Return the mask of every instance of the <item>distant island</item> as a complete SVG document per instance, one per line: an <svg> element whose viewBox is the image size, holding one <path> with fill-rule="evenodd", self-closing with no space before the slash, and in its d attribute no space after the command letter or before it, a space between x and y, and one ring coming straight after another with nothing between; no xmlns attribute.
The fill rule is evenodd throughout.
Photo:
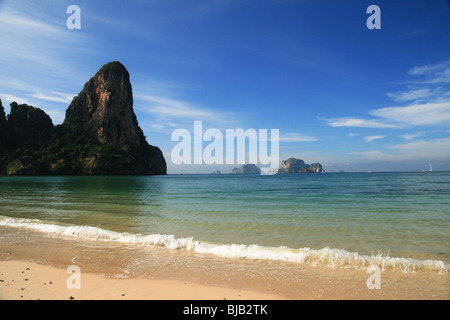
<svg viewBox="0 0 450 320"><path fill-rule="evenodd" d="M281 162L281 166L276 174L306 173L324 173L325 171L320 163L306 164L303 160L294 158L290 158ZM261 175L261 169L254 164L247 164L237 168L233 168L231 174L242 175Z"/></svg>
<svg viewBox="0 0 450 320"><path fill-rule="evenodd" d="M231 174L244 175L260 175L261 173L261 171L259 167L258 167L254 164L246 164L248 165L243 165L239 168L234 168L231 173Z"/></svg>
<svg viewBox="0 0 450 320"><path fill-rule="evenodd" d="M51 119L43 110L24 104L11 103L11 111L7 118L0 99L0 174L7 175L154 175L167 174L167 164L159 147L148 144L133 110L133 99L129 73L120 62L115 61L105 65L85 84L83 89L72 101L67 110L63 124L54 127Z"/></svg>
<svg viewBox="0 0 450 320"><path fill-rule="evenodd" d="M319 163L314 163L310 165L305 163L303 160L294 158L290 158L281 162L281 167L278 171L277 174L300 173L323 173L324 171L321 164Z"/></svg>

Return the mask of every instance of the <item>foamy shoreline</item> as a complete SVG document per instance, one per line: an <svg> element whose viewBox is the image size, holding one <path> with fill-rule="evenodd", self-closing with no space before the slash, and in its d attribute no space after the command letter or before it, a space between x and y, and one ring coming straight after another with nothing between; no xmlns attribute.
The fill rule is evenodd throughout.
<svg viewBox="0 0 450 320"><path fill-rule="evenodd" d="M0 299L13 300L63 300L67 299L98 300L121 300L125 299L142 300L305 300L325 299L329 300L344 299L348 300L449 299L448 290L448 275L424 273L407 274L395 272L381 272L381 290L372 290L365 284L371 275L364 270L323 268L282 262L274 264L270 262L235 259L217 260L214 256L200 255L195 256L187 252L167 250L163 248L143 249L131 253L129 247L98 247L84 241L63 240L55 238L36 238L36 234L31 234L31 239L25 243L16 244L0 243ZM80 268L80 290L67 288L67 280L75 274L67 273L67 269L74 265ZM142 259L146 269L133 269L133 261L144 254L150 254Z"/></svg>
<svg viewBox="0 0 450 320"><path fill-rule="evenodd" d="M374 263L379 267L381 288L373 290L366 283L374 275L372 269L351 266L331 267L328 263L316 264L306 261L302 263L254 257L245 257L249 250L272 250L264 247L228 247L224 249L243 249L244 256L222 257L214 252L201 252L183 247L171 248L165 244L145 243L121 240L125 233L112 233L107 230L48 224L38 220L16 220L0 225L0 281L0 299L68 299L72 298L89 300L102 299L185 300L257 300L288 299L292 300L329 299L347 299L351 300L372 299L449 299L449 272L444 273L423 269L405 273L397 269L385 268L379 261ZM65 272L73 264L81 269L81 290L67 288L67 279L72 275ZM100 233L107 237L99 240ZM179 243L178 239L171 239L173 243ZM273 248L278 255L280 250ZM213 248L223 249L217 245ZM78 234L74 230L83 231ZM120 237L114 241L115 236Z"/></svg>
<svg viewBox="0 0 450 320"><path fill-rule="evenodd" d="M401 257L392 257L381 254L363 255L356 252L351 252L341 249L325 247L321 249L301 248L296 249L285 247L266 247L257 245L229 244L214 244L189 238L177 238L173 235L157 234L145 235L116 232L91 226L61 225L46 223L36 219L10 218L0 216L0 226L29 229L47 234L53 234L82 240L111 242L141 246L161 246L170 249L181 249L204 254L211 254L225 258L238 258L292 262L301 264L306 263L312 265L326 265L333 268L352 267L363 269L371 265L378 265L383 270L390 270L408 273L419 271L425 271L443 274L448 274L450 266L439 260L423 260Z"/></svg>

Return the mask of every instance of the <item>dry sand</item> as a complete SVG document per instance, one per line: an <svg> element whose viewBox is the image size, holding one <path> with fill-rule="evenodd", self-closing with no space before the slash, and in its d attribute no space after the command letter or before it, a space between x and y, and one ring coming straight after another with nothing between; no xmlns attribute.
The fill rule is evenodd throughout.
<svg viewBox="0 0 450 320"><path fill-rule="evenodd" d="M0 300L68 300L72 299L81 300L202 300L282 300L282 296L225 288L201 285L189 282L173 280L127 279L107 279L97 274L90 274L80 273L80 289L68 289L67 282L71 275L65 270L33 263L18 261L0 261Z"/></svg>

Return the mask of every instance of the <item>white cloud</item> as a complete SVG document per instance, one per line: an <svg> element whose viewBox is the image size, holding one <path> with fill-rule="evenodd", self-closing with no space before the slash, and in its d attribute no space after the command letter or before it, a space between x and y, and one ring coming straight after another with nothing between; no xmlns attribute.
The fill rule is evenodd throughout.
<svg viewBox="0 0 450 320"><path fill-rule="evenodd" d="M0 57L12 65L18 65L36 68L44 66L49 69L62 71L66 72L69 71L67 61L71 58L73 53L69 50L75 45L81 45L76 49L85 48L82 45L86 39L84 35L80 33L71 33L69 37L67 27L54 23L40 20L24 12L19 11L10 7L7 7L0 11L0 36L2 39L2 48Z"/></svg>
<svg viewBox="0 0 450 320"><path fill-rule="evenodd" d="M446 87L446 83L450 83L450 60L439 63L417 66L409 70L408 74L412 76L419 77L419 81L415 81L413 86L408 86L408 90L393 92L388 92L387 96L398 102L408 102L408 106L396 106L370 110L369 114L375 118L367 119L352 117L340 117L328 119L324 119L331 127L353 127L376 128L402 128L413 126L448 125L450 122L450 88ZM405 135L404 139L412 139L415 137ZM442 84L437 87L436 84Z"/></svg>
<svg viewBox="0 0 450 320"><path fill-rule="evenodd" d="M410 141L408 140L412 140L420 136L424 135L424 133L422 132L417 132L419 133L412 134L408 134L400 135L400 137L404 139Z"/></svg>
<svg viewBox="0 0 450 320"><path fill-rule="evenodd" d="M404 107L388 107L369 111L370 115L377 117L376 119L371 119L349 118L345 117L339 118L324 119L331 127L353 127L376 128L400 128L410 126L420 126L427 125L450 124L450 101L444 102L420 104L415 104Z"/></svg>
<svg viewBox="0 0 450 320"><path fill-rule="evenodd" d="M446 124L450 124L450 102L443 102L441 103L437 103L417 104L404 107L389 107L370 111L369 113L380 118L383 118L385 121L398 123L399 124L416 126L425 125Z"/></svg>
<svg viewBox="0 0 450 320"><path fill-rule="evenodd" d="M31 96L38 99L43 100L54 102L66 103L70 103L73 99L75 95L71 94L62 93L56 92L51 92L52 95L48 95L40 93L38 94L31 94Z"/></svg>
<svg viewBox="0 0 450 320"><path fill-rule="evenodd" d="M186 102L163 97L159 96L149 95L139 95L136 97L146 101L150 105L146 108L141 110L142 111L149 112L157 115L163 118L168 118L196 120L208 120L217 118L218 115L217 112L198 107Z"/></svg>
<svg viewBox="0 0 450 320"><path fill-rule="evenodd" d="M366 159L372 161L405 161L413 159L416 160L424 160L428 161L436 159L443 159L450 160L450 138L439 138L441 139L427 140L420 140L407 143L388 146L383 150L375 150L363 152L352 152L352 154L362 155Z"/></svg>
<svg viewBox="0 0 450 320"><path fill-rule="evenodd" d="M170 135L175 128L193 128L194 121L203 121L203 130L210 128L219 128L224 131L227 128L235 128L239 125L240 121L243 117L235 113L221 111L196 105L192 103L160 95L140 94L134 94L135 110L151 116L150 121L157 125L147 125L145 128L152 131L163 132Z"/></svg>
<svg viewBox="0 0 450 320"><path fill-rule="evenodd" d="M440 86L438 87L434 88L427 87L425 88L413 88L409 87L407 91L392 92L386 93L390 98L397 102L406 102L411 101L414 103L441 102L448 100L448 97L450 97L450 89Z"/></svg>
<svg viewBox="0 0 450 320"><path fill-rule="evenodd" d="M65 93L53 91L49 91L40 87L20 82L15 80L11 81L4 80L0 80L0 85L7 87L12 91L17 92L21 92L23 96L27 96L33 98L46 101L60 103L69 104L73 99L76 95L69 93ZM35 100L33 99L21 99L17 98L17 100L22 101L29 101L24 103L30 104L29 100ZM12 95L4 94L4 96L9 96L16 98ZM14 101L19 102L13 99L10 101Z"/></svg>
<svg viewBox="0 0 450 320"><path fill-rule="evenodd" d="M32 102L38 99L53 102L66 104L68 99L57 94L49 92L49 88L59 92L65 92L74 85L80 86L86 79L86 75L81 67L74 63L82 57L89 59L90 54L99 52L98 42L93 42L88 32L82 30L75 32L68 30L65 24L67 16L64 9L59 16L50 2L43 4L32 1L3 1L0 12L0 37L2 41L0 53L0 82L4 92L19 95L16 90L20 90L20 95L26 94ZM44 86L44 83L48 90L35 90L36 85Z"/></svg>
<svg viewBox="0 0 450 320"><path fill-rule="evenodd" d="M364 138L366 141L367 142L371 142L378 139L382 139L386 137L382 135L375 135L373 136L368 136Z"/></svg>
<svg viewBox="0 0 450 320"><path fill-rule="evenodd" d="M24 15L20 15L15 12L9 11L3 11L0 15L2 19L0 23L3 27L9 27L9 33L16 34L22 34L24 30L32 32L31 36L44 33L49 36L60 36L64 35L64 33L59 26L54 25L40 21Z"/></svg>
<svg viewBox="0 0 450 320"><path fill-rule="evenodd" d="M426 88L422 89L419 89L400 92L392 93L387 93L387 95L395 101L400 102L416 100L425 98L429 97L434 94L433 93L430 88Z"/></svg>
<svg viewBox="0 0 450 320"><path fill-rule="evenodd" d="M312 142L317 141L317 138L315 137L310 136L306 136L295 133L288 133L284 135L279 137L279 141L282 142Z"/></svg>
<svg viewBox="0 0 450 320"><path fill-rule="evenodd" d="M0 98L2 101L2 103L5 108L6 113L9 113L7 108L6 107L13 102L15 102L19 104L26 104L31 105L36 107L36 104L29 100L24 98L13 95L0 93ZM44 110L46 114L48 114L54 123L62 123L65 117L65 112L62 111L57 108L51 107L45 106L47 107L43 107L38 106L40 109Z"/></svg>
<svg viewBox="0 0 450 320"><path fill-rule="evenodd" d="M76 85L76 89L86 81L86 75L81 67L75 63L81 58L88 61L91 53L98 52L98 43L91 41L89 34L83 30L75 32L68 30L66 26L67 15L64 9L59 13L54 4L47 1L43 3L29 0L2 2L0 13L0 37L1 41L0 58L0 85L2 92L10 94L9 100L29 104L42 109L57 123L64 119L65 110L74 96L69 93ZM1 97L7 99L8 95Z"/></svg>
<svg viewBox="0 0 450 320"><path fill-rule="evenodd" d="M24 98L15 96L10 94L0 93L0 99L1 99L4 106L7 105L12 104L10 103L15 102L19 104L31 104L30 101Z"/></svg>
<svg viewBox="0 0 450 320"><path fill-rule="evenodd" d="M416 66L407 72L411 75L418 76L422 76L427 78L421 82L426 83L434 84L441 83L450 83L450 60L448 60L443 62L435 64L430 64L422 66Z"/></svg>
<svg viewBox="0 0 450 320"><path fill-rule="evenodd" d="M407 72L411 75L423 75L428 74L434 72L438 70L442 70L450 67L450 60L439 63L426 65L422 66L416 66L411 69Z"/></svg>
<svg viewBox="0 0 450 320"><path fill-rule="evenodd" d="M349 137L353 137L358 136L361 134L357 133L348 133L347 136Z"/></svg>
<svg viewBox="0 0 450 320"><path fill-rule="evenodd" d="M391 124L385 123L377 119L362 119L358 118L340 117L342 118L338 118L322 119L326 121L327 121L330 126L335 127L354 127L375 128L396 128L397 126L393 124Z"/></svg>

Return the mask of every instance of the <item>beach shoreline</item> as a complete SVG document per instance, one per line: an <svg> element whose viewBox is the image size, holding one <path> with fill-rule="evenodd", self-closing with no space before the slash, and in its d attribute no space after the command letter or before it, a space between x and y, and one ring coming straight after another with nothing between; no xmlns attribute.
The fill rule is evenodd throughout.
<svg viewBox="0 0 450 320"><path fill-rule="evenodd" d="M423 271L404 273L399 270L395 271L381 270L381 289L368 288L367 281L374 274L363 268L341 268L275 261L223 258L212 255L158 247L139 246L66 238L18 228L1 227L0 256L0 286L0 299L13 300L29 299L52 300L78 299L85 300L120 300L124 299L143 300L361 300L402 300L406 299L445 300L450 299L449 275ZM73 275L66 270L73 265L80 268L81 289L67 289L67 280Z"/></svg>

